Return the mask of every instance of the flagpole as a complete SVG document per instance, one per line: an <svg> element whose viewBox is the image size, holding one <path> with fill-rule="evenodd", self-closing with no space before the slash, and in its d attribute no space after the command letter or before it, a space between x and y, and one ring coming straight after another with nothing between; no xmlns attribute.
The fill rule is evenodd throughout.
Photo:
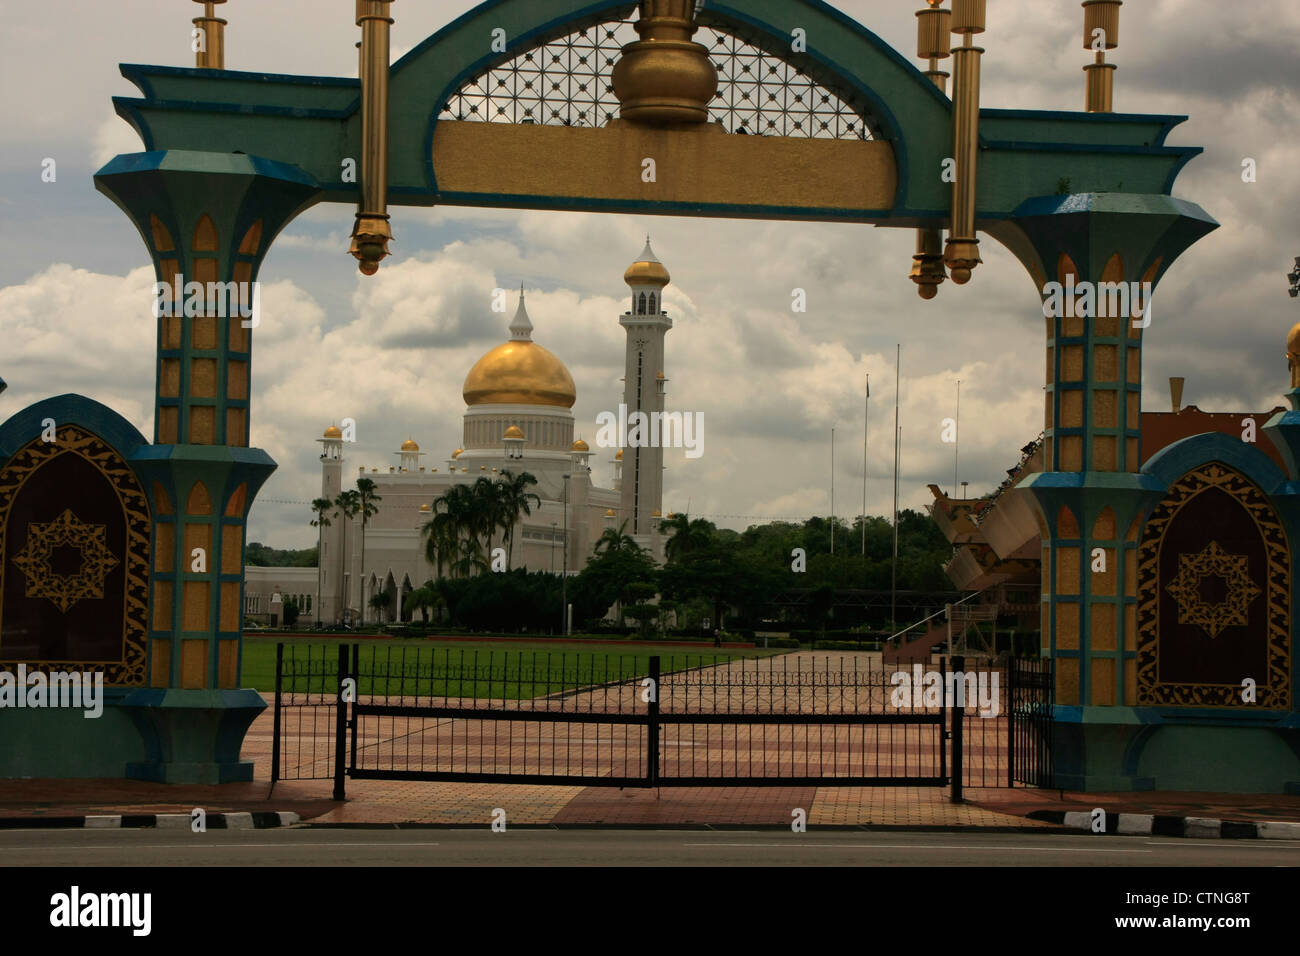
<svg viewBox="0 0 1300 956"><path fill-rule="evenodd" d="M865 560L867 493L868 441L869 409L869 373L867 373L864 400L864 432L863 455L863 470L861 534L862 544L862 554Z"/></svg>
<svg viewBox="0 0 1300 956"><path fill-rule="evenodd" d="M899 425L899 412L901 369L901 342L896 347L896 390L895 415L894 460L893 499L893 551L891 565L891 624L896 629L897 620L896 612L898 546L898 475L901 432Z"/></svg>
<svg viewBox="0 0 1300 956"><path fill-rule="evenodd" d="M954 497L958 487L959 467L959 445L960 423L960 387L961 383L959 379L957 382L957 393L956 416L954 424L954 478L952 494Z"/></svg>

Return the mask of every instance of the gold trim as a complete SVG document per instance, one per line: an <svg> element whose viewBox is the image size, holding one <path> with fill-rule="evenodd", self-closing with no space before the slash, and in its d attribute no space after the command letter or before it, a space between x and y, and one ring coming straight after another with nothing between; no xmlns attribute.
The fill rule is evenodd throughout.
<svg viewBox="0 0 1300 956"><path fill-rule="evenodd" d="M1266 496L1248 479L1218 461L1193 470L1174 483L1147 523L1139 549L1137 676L1138 680L1137 702L1139 706L1170 705L1288 710L1291 706L1291 671L1290 550L1284 526ZM1242 702L1240 678L1220 684L1160 682L1159 675L1159 567L1166 533L1181 510L1201 492L1214 487L1226 492L1248 512L1262 540L1267 558L1268 662L1266 678L1257 684L1255 703Z"/></svg>
<svg viewBox="0 0 1300 956"><path fill-rule="evenodd" d="M106 684L113 686L143 686L145 682L146 649L150 576L150 537L151 521L148 500L136 476L118 452L94 434L74 425L61 425L58 430L58 442L46 443L38 437L17 451L0 470L0 556L5 555L9 512L26 482L39 472L40 468L60 455L75 454L95 468L113 487L122 508L125 524L125 570L123 586L124 607L122 656L118 661L26 660L0 658L0 668L8 669L24 662L30 671L48 672L53 669L67 669L69 665L86 670L103 670ZM6 569L0 564L0 595L2 599ZM0 599L0 634L3 630L3 603Z"/></svg>

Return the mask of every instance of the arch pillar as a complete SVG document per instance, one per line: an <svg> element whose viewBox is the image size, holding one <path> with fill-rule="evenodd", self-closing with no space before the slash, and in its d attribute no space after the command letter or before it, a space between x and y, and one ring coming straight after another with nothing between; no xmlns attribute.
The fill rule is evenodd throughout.
<svg viewBox="0 0 1300 956"><path fill-rule="evenodd" d="M1046 365L1044 470L1022 482L1036 502L1043 528L1042 653L1056 659L1056 702L1063 708L1133 706L1136 702L1137 552L1144 520L1166 489L1158 479L1140 473L1141 351L1144 325L1175 321L1157 309L1138 319L1138 301L1118 295L1102 307L1096 292L1103 283L1124 283L1127 290L1154 288L1176 257L1218 225L1200 207L1168 196L1091 193L1038 198L1024 202L1010 219L980 226L1009 247L1029 272L1043 300L1046 329ZM1082 315L1051 284L1093 289L1092 306L1077 298Z"/></svg>
<svg viewBox="0 0 1300 956"><path fill-rule="evenodd" d="M148 760L128 766L129 777L170 782L223 782L252 779L252 763L238 759L244 733L265 704L254 690L238 690L242 647L244 530L255 495L276 465L263 450L249 447L252 333L261 319L254 290L259 267L275 234L319 194L315 182L295 167L243 154L168 150L117 156L95 175L96 187L115 202L138 229L153 262L156 276L154 315L157 326L154 444L138 449L133 458L151 500L154 562L149 601L148 689L136 691L126 703L147 742Z"/></svg>

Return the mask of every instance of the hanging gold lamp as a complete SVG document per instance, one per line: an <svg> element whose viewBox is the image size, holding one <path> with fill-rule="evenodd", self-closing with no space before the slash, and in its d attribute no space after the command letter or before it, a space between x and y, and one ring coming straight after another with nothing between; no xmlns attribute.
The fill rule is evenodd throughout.
<svg viewBox="0 0 1300 956"><path fill-rule="evenodd" d="M951 32L963 36L963 46L953 48L954 68L954 143L956 166L956 180L953 186L952 223L945 251L945 261L956 284L964 284L970 280L972 270L981 262L975 229L981 57L984 49L973 45L972 38L986 29L986 0L953 0L951 24Z"/></svg>
<svg viewBox="0 0 1300 956"><path fill-rule="evenodd" d="M927 0L929 7L915 13L918 20L918 58L929 61L926 75L946 96L949 73L939 70L939 60L950 57L951 11L938 6L943 0ZM943 231L936 228L918 228L916 245L910 277L917 286L920 297L927 300L936 298L939 286L948 277L943 262Z"/></svg>
<svg viewBox="0 0 1300 956"><path fill-rule="evenodd" d="M387 247L392 238L387 211L388 151L388 87L390 51L389 44L390 27L393 22L389 9L393 0L356 0L356 23L362 30L359 65L360 69L362 126L361 197L349 251L359 262L359 270L366 275L375 275L381 260L389 255Z"/></svg>

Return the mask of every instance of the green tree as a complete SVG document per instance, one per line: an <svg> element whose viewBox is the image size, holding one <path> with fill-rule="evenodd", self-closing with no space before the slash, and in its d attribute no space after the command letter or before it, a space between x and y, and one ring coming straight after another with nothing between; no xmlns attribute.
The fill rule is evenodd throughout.
<svg viewBox="0 0 1300 956"><path fill-rule="evenodd" d="M362 588L362 613L361 622L364 627L365 619L366 564L365 560L366 530L368 520L378 512L378 503L383 499L376 492L376 483L371 479L362 477L357 480L357 496L358 512L362 519L361 534L361 564L360 568Z"/></svg>
<svg viewBox="0 0 1300 956"><path fill-rule="evenodd" d="M284 603L282 612L283 616L283 624L287 627L294 627L297 623L299 617L300 611L297 601L291 598Z"/></svg>
<svg viewBox="0 0 1300 956"><path fill-rule="evenodd" d="M524 472L517 475L508 470L504 470L497 482L498 488L498 497L506 540L507 556L507 569L511 568L513 549L514 529L521 515L530 516L534 504L540 508L541 498L535 493L528 491L529 487L537 484L537 479L530 473Z"/></svg>
<svg viewBox="0 0 1300 956"><path fill-rule="evenodd" d="M311 504L311 509L315 517L311 520L311 525L318 528L318 542L317 551L318 555L323 554L323 528L331 525L331 518L337 516L334 502L326 497L314 498ZM315 610L316 623L320 624L323 562L317 560L318 574L318 588L316 597Z"/></svg>
<svg viewBox="0 0 1300 956"><path fill-rule="evenodd" d="M428 625L431 610L435 611L445 603L443 597L430 581L408 593L403 604L404 613L409 617L413 617L417 610L421 613L424 624Z"/></svg>
<svg viewBox="0 0 1300 956"><path fill-rule="evenodd" d="M359 492L353 490L342 490L335 500L335 505L344 520L342 546L340 556L340 581L343 585L343 606L340 614L346 614L350 603L351 595L347 580L347 568L346 564L347 548L347 528L360 510Z"/></svg>
<svg viewBox="0 0 1300 956"><path fill-rule="evenodd" d="M392 603L392 596L387 590L380 590L370 597L368 604L370 608L379 612L380 618L380 623L383 623L384 618Z"/></svg>

